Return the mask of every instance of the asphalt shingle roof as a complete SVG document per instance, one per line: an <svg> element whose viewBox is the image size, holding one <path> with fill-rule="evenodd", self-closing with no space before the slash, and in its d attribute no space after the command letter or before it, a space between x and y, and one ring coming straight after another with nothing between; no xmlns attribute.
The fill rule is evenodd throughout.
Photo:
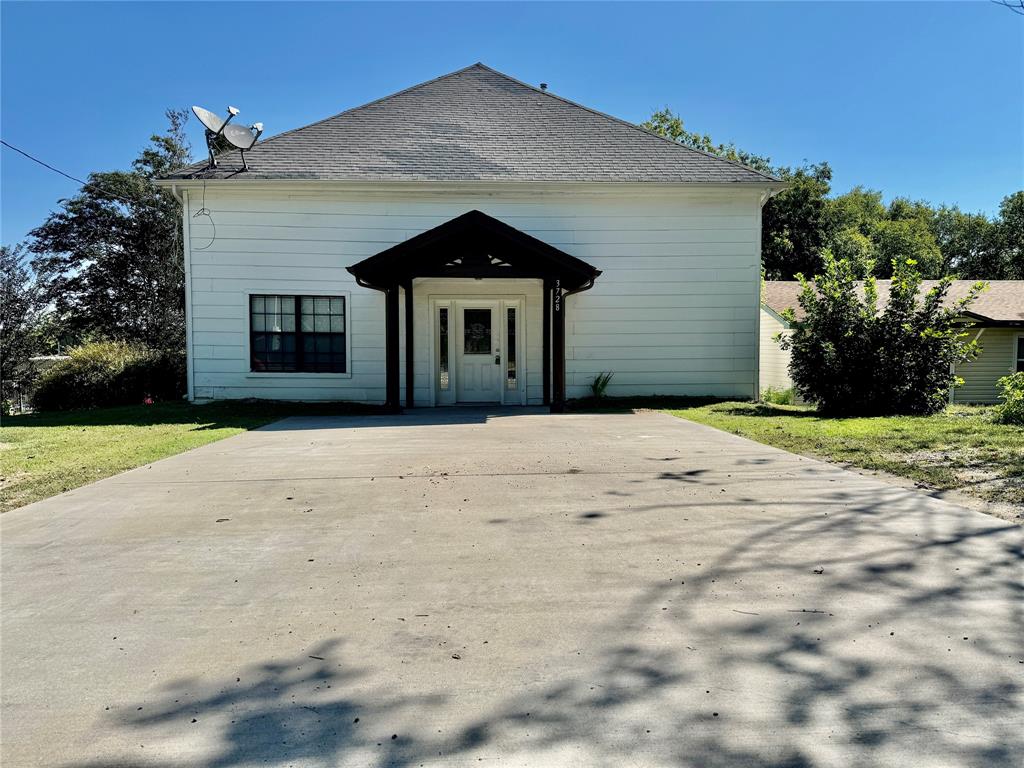
<svg viewBox="0 0 1024 768"><path fill-rule="evenodd" d="M987 281L988 289L980 294L968 309L968 313L995 323L1024 323L1024 281L1014 280L993 280ZM798 303L800 284L796 281L766 281L764 285L763 303L778 314L791 307L795 309L798 318L804 315ZM944 302L947 307L965 297L976 281L970 280L954 280ZM877 280L879 308L887 302L891 280ZM935 280L924 280L921 286L922 295L933 288L939 282ZM859 283L858 288L862 290L863 284Z"/></svg>
<svg viewBox="0 0 1024 768"><path fill-rule="evenodd" d="M346 181L481 181L766 183L778 180L742 165L676 144L629 123L588 108L523 83L478 63L387 97L259 142L246 156L250 171L243 173L237 150L218 156L218 168L208 171L204 160L166 178L311 179Z"/></svg>

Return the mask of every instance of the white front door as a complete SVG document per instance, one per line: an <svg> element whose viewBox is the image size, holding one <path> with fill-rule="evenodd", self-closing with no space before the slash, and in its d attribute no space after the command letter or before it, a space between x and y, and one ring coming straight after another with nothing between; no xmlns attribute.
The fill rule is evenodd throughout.
<svg viewBox="0 0 1024 768"><path fill-rule="evenodd" d="M454 343L458 368L455 377L457 401L465 403L497 403L502 401L502 380L501 376L503 357L500 345L502 336L497 301L458 301L455 305L455 334Z"/></svg>

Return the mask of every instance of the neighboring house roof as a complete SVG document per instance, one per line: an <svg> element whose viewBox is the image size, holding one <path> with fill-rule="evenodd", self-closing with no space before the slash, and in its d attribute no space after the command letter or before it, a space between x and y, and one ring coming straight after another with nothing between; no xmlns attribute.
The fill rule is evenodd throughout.
<svg viewBox="0 0 1024 768"><path fill-rule="evenodd" d="M246 155L249 171L243 173L237 150L218 155L218 168L208 170L205 160L164 178L333 180L338 181L513 181L586 182L723 183L780 184L778 179L742 165L679 144L634 125L530 86L479 63L301 128L285 132L257 143Z"/></svg>
<svg viewBox="0 0 1024 768"><path fill-rule="evenodd" d="M997 325L1024 325L1024 280L993 280L987 281L988 289L980 294L967 310L967 314L976 317L985 323ZM800 283L796 281L764 281L763 304L777 314L791 307L795 309L798 319L803 314L798 303ZM978 281L970 280L954 280L944 302L948 306L965 297L970 289ZM880 307L887 302L891 280L877 280ZM921 293L925 293L937 284L937 280L922 280ZM863 288L863 283L858 283L859 290Z"/></svg>

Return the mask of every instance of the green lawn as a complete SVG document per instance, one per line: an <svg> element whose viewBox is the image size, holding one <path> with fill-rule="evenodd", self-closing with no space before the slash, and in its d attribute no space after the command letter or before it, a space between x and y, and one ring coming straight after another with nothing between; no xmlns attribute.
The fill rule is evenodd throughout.
<svg viewBox="0 0 1024 768"><path fill-rule="evenodd" d="M669 413L793 452L846 463L871 470L879 470L909 478L940 490L959 489L987 500L1024 504L1024 427L995 424L991 421L992 408L954 406L939 414L926 417L824 418L805 408L736 402L718 403L666 409Z"/></svg>
<svg viewBox="0 0 1024 768"><path fill-rule="evenodd" d="M10 417L3 417L0 426L0 513L120 472L258 427L289 415L323 413L375 412L372 408L341 404L314 406L278 403L224 402L200 406L172 403Z"/></svg>

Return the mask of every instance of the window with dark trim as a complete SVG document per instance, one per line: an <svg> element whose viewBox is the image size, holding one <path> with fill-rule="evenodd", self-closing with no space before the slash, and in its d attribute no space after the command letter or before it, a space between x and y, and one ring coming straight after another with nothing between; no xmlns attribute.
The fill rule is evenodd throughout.
<svg viewBox="0 0 1024 768"><path fill-rule="evenodd" d="M320 372L347 373L346 346L346 316L345 297L334 296L251 295L249 308L250 316L250 356L251 370L255 372Z"/></svg>
<svg viewBox="0 0 1024 768"><path fill-rule="evenodd" d="M1024 335L1020 335L1016 337L1016 346L1015 365L1014 370L1017 372L1024 372Z"/></svg>

